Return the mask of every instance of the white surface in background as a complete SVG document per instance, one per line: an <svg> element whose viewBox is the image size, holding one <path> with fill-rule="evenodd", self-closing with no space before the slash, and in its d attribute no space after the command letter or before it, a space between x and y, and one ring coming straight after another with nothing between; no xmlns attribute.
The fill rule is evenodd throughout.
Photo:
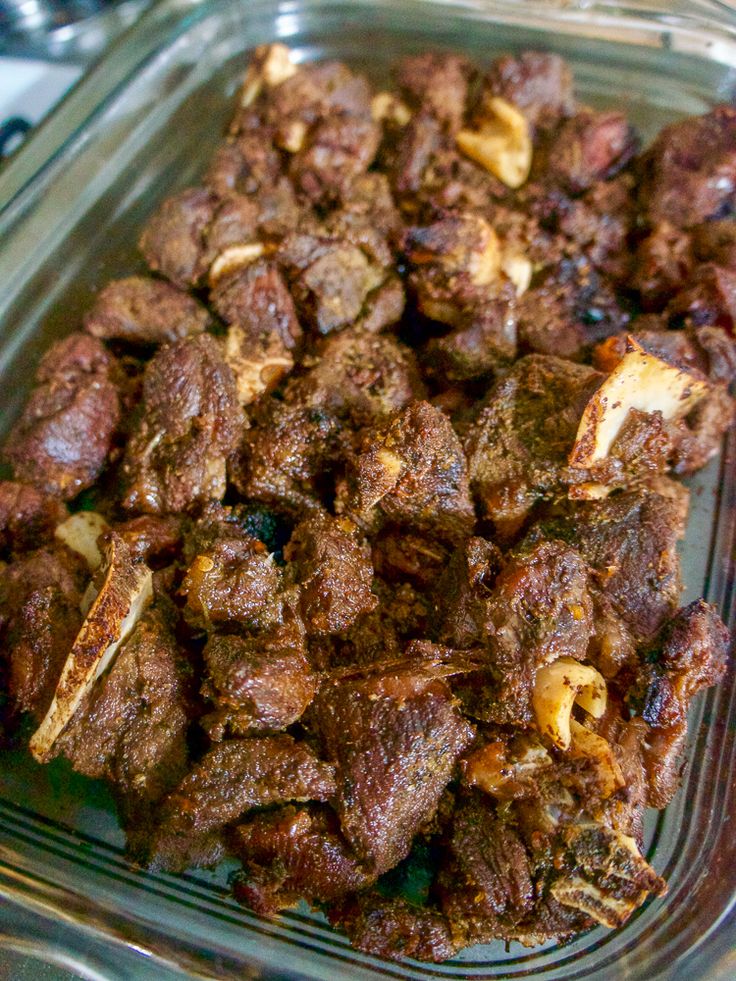
<svg viewBox="0 0 736 981"><path fill-rule="evenodd" d="M20 116L32 123L38 122L74 83L82 73L82 69L76 65L60 64L52 64L47 62L14 58L0 58L0 123L11 116Z"/></svg>

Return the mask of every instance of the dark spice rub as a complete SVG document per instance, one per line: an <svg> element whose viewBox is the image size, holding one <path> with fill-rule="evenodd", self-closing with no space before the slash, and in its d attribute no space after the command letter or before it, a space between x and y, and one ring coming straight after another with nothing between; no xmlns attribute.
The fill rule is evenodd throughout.
<svg viewBox="0 0 736 981"><path fill-rule="evenodd" d="M688 521L689 491L674 478L696 471L716 455L734 416L736 365L736 110L728 105L666 127L647 149L619 107L593 109L576 101L570 67L558 55L529 51L478 66L460 54L430 51L402 58L384 90L342 63L300 64L279 44L254 51L229 130L195 184L158 203L138 238L148 274L132 266L95 293L82 323L41 358L32 392L4 444L10 475L0 483L0 736L6 741L30 730L29 750L40 763L62 755L78 772L111 785L132 862L173 873L235 859L234 896L266 917L306 900L367 955L442 962L473 943L566 941L597 923L614 929L667 885L642 855L644 809L665 807L678 789L691 701L725 675L731 639L715 608L700 599L681 606L680 543Z"/></svg>

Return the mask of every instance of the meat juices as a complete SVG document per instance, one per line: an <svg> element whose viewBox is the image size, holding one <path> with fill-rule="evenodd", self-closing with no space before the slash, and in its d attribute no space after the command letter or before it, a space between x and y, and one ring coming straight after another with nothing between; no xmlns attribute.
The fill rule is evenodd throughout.
<svg viewBox="0 0 736 981"><path fill-rule="evenodd" d="M37 727L29 747L40 762L63 754L78 772L111 783L133 862L175 873L236 857L235 898L265 916L307 900L367 954L442 962L470 944L504 940L530 945L571 938L596 923L615 928L667 885L641 855L644 808L666 806L677 789L690 702L725 673L730 638L715 609L699 599L682 608L678 545L687 523L688 493L672 476L695 472L717 453L735 412L731 389L736 371L736 111L727 105L667 127L644 152L625 114L577 104L570 67L559 56L531 51L480 66L457 54L425 52L402 59L384 90L340 62L297 65L279 44L254 51L230 129L197 184L160 202L139 237L149 274L125 274L100 288L78 330L52 346L39 364L34 388L4 447L13 478L0 482L0 738L13 738L25 712Z"/></svg>

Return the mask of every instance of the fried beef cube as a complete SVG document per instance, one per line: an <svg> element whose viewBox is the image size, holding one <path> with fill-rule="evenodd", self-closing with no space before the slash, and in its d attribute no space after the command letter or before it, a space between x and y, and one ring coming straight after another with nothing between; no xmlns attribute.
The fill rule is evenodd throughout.
<svg viewBox="0 0 736 981"><path fill-rule="evenodd" d="M588 109L583 109L563 122L554 136L544 157L544 177L562 185L571 194L579 194L590 188L597 181L612 177L630 162L637 149L637 139L625 116L615 111L598 112Z"/></svg>
<svg viewBox="0 0 736 981"><path fill-rule="evenodd" d="M245 433L237 456L231 461L230 476L237 490L248 500L262 502L294 517L322 508L322 496L330 470L343 455L345 439L342 425L333 413L323 408L301 404L297 401L289 403L271 399L263 402L250 427Z"/></svg>
<svg viewBox="0 0 736 981"><path fill-rule="evenodd" d="M639 675L629 698L631 704L651 727L665 728L686 722L690 702L699 691L717 683L725 673L728 656L729 634L715 608L701 600L697 600L683 608L665 624L656 640L642 659Z"/></svg>
<svg viewBox="0 0 736 981"><path fill-rule="evenodd" d="M62 547L31 552L0 569L0 634L8 672L7 689L14 712L31 712L38 721L44 717L51 701L62 669L82 622L80 604L87 577L86 564L77 556Z"/></svg>
<svg viewBox="0 0 736 981"><path fill-rule="evenodd" d="M327 910L330 924L347 932L353 947L364 952L392 960L401 960L408 957L418 960L438 963L447 960L457 952L458 945L451 933L449 923L440 911L431 907L415 905L399 897L390 898L383 896L377 890L355 894Z"/></svg>
<svg viewBox="0 0 736 981"><path fill-rule="evenodd" d="M335 804L344 834L359 856L379 875L407 856L416 832L434 816L443 790L449 781L456 761L473 737L473 729L456 710L447 684L427 671L410 667L324 685L311 707L312 720L327 758L336 764L336 791Z"/></svg>
<svg viewBox="0 0 736 981"><path fill-rule="evenodd" d="M566 61L558 55L544 52L524 51L517 58L507 54L495 60L484 80L484 89L489 95L501 98L519 108L534 128L552 129L561 119L572 115L575 107L572 72Z"/></svg>
<svg viewBox="0 0 736 981"><path fill-rule="evenodd" d="M219 341L204 333L178 342L161 349L147 365L144 377L142 402L135 427L127 446L122 472L125 489L123 503L125 509L155 514L183 511L194 505L221 499L225 492L226 458L237 447L243 424L233 373L223 358Z"/></svg>
<svg viewBox="0 0 736 981"><path fill-rule="evenodd" d="M283 171L282 157L272 143L274 132L272 128L260 126L244 129L230 140L220 145L215 152L204 177L204 182L219 198L227 198L235 194L250 198L272 188L277 182Z"/></svg>
<svg viewBox="0 0 736 981"><path fill-rule="evenodd" d="M671 323L676 325L687 324L694 326L710 325L719 326L727 330L732 334L736 333L736 272L713 264L705 264L696 267L681 289L669 302L666 311Z"/></svg>
<svg viewBox="0 0 736 981"><path fill-rule="evenodd" d="M297 721L313 699L318 684L306 656L303 632L297 625L290 624L253 638L234 635L213 635L203 650L207 674L205 689L220 710L204 720L203 724L211 738L223 738L225 733L240 736L257 731L282 729Z"/></svg>
<svg viewBox="0 0 736 981"><path fill-rule="evenodd" d="M234 892L236 899L258 912L265 915L296 905L305 895L313 903L330 902L364 887L377 878L363 867L342 835L337 817L329 808L312 804L301 808L287 806L254 816L250 821L235 828L231 840L233 850L244 862L244 872L234 878Z"/></svg>
<svg viewBox="0 0 736 981"><path fill-rule="evenodd" d="M422 54L405 56L396 67L395 74L399 88L414 107L436 119L453 134L462 126L468 99L469 84L474 74L474 69L465 57L453 54L427 52Z"/></svg>
<svg viewBox="0 0 736 981"><path fill-rule="evenodd" d="M442 643L458 649L467 649L479 643L485 637L488 605L494 583L502 564L502 554L494 544L480 537L471 537L456 549L437 582L434 594L434 606L437 616L435 629L437 639Z"/></svg>
<svg viewBox="0 0 736 981"><path fill-rule="evenodd" d="M491 389L464 441L472 492L483 516L492 519L499 534L509 536L518 530L536 503L553 494L559 483L561 468L565 466L585 404L604 378L591 368L550 356L530 355L516 362L508 374Z"/></svg>
<svg viewBox="0 0 736 981"><path fill-rule="evenodd" d="M336 633L346 629L362 614L372 611L379 602L371 590L373 575L369 546L359 540L355 526L346 518L334 518L321 511L298 523L284 551L284 557L289 564L289 573L299 587L301 613L308 633L318 635Z"/></svg>
<svg viewBox="0 0 736 981"><path fill-rule="evenodd" d="M512 291L509 283L508 290L498 298L485 304L478 312L471 315L469 323L441 337L430 340L425 352L425 362L432 373L450 384L480 379L504 369L517 353L517 326Z"/></svg>
<svg viewBox="0 0 736 981"><path fill-rule="evenodd" d="M678 430L671 461L673 472L680 475L687 475L695 472L704 466L721 451L724 435L731 426L736 415L736 403L724 385L717 385L693 409Z"/></svg>
<svg viewBox="0 0 736 981"><path fill-rule="evenodd" d="M344 115L328 117L310 129L302 146L292 158L289 171L295 187L314 204L334 203L350 186L355 179L366 172L377 152L382 130L370 117Z"/></svg>
<svg viewBox="0 0 736 981"><path fill-rule="evenodd" d="M264 262L256 261L221 277L214 286L210 299L215 310L229 326L225 342L225 357L234 372L241 404L246 405L276 386L293 367L293 352L300 340L302 333L291 296L277 267Z"/></svg>
<svg viewBox="0 0 736 981"><path fill-rule="evenodd" d="M542 534L570 541L578 548L591 569L593 592L600 592L635 639L640 642L651 639L675 610L680 591L680 575L676 546L684 531L682 511L676 499L643 487L601 500L579 505L566 517L541 523Z"/></svg>
<svg viewBox="0 0 736 981"><path fill-rule="evenodd" d="M84 318L85 329L95 337L125 341L135 344L158 344L175 341L187 336L201 332L208 327L210 320L207 310L194 298L164 281L142 276L133 276L118 280L113 280L104 287L98 295L94 305Z"/></svg>
<svg viewBox="0 0 736 981"><path fill-rule="evenodd" d="M376 507L384 519L453 542L467 537L473 530L475 516L469 490L466 461L460 441L444 413L425 401L416 401L394 414L385 424L364 433L362 450L355 463L355 491L347 506L369 522Z"/></svg>
<svg viewBox="0 0 736 981"><path fill-rule="evenodd" d="M449 558L450 550L444 543L428 539L422 532L414 533L390 524L386 528L372 538L372 559L376 574L386 581L394 583L407 580L421 590L426 590L433 586L446 566Z"/></svg>
<svg viewBox="0 0 736 981"><path fill-rule="evenodd" d="M666 220L656 224L648 236L639 243L633 270L633 285L638 289L646 309L660 309L675 292L682 288L692 271L695 262L692 245L691 236L680 228L675 227Z"/></svg>
<svg viewBox="0 0 736 981"><path fill-rule="evenodd" d="M142 515L116 525L115 530L129 548L133 560L142 560L155 567L174 558L182 546L187 523L185 519L177 515L158 516L154 515Z"/></svg>
<svg viewBox="0 0 736 981"><path fill-rule="evenodd" d="M463 678L454 686L468 714L486 721L528 726L534 722L532 695L538 669L562 657L581 659L585 657L593 629L593 606L589 590L587 566L579 552L560 541L547 541L518 548L504 564L488 594L479 635L471 640L485 645L484 666L480 673Z"/></svg>
<svg viewBox="0 0 736 981"><path fill-rule="evenodd" d="M384 420L413 401L424 397L425 389L413 351L389 335L378 335L362 330L349 329L327 339L319 346L317 363L287 388L286 400L318 407L344 420L354 429Z"/></svg>
<svg viewBox="0 0 736 981"><path fill-rule="evenodd" d="M351 224L371 228L386 242L393 246L399 243L403 226L402 218L394 200L388 178L383 172L370 171L355 178L343 192L341 199L340 220L342 227L347 227Z"/></svg>
<svg viewBox="0 0 736 981"><path fill-rule="evenodd" d="M196 834L211 832L233 822L251 809L291 801L327 800L334 792L333 768L316 757L306 744L297 742L285 734L224 741L216 745L204 756L165 799L161 806L161 826L167 833Z"/></svg>
<svg viewBox="0 0 736 981"><path fill-rule="evenodd" d="M186 735L190 720L192 667L188 659L178 648L166 616L160 608L153 607L144 615L120 650L109 672L98 680L86 703L59 739L58 747L77 771L91 777L105 777L113 783L116 793L152 805L175 787L186 773L188 754ZM134 808L130 798L126 807Z"/></svg>
<svg viewBox="0 0 736 981"><path fill-rule="evenodd" d="M50 543L53 539L55 529L68 515L66 507L53 496L30 485L11 481L0 481L0 550L13 553L24 552Z"/></svg>
<svg viewBox="0 0 736 981"><path fill-rule="evenodd" d="M341 236L306 232L296 232L283 239L276 257L286 272L300 314L313 330L322 335L347 327L361 316L372 293L384 282L386 270L378 264L368 251Z"/></svg>
<svg viewBox="0 0 736 981"><path fill-rule="evenodd" d="M636 202L634 194L634 178L625 172L611 180L597 181L580 197L570 197L556 189L548 189L546 184L542 183L543 195L549 200L554 201L550 216L558 232L568 240L567 249L583 253L596 269L617 283L627 283L638 271L638 264L632 261L630 238L636 224ZM539 261L549 261L543 255ZM550 221L545 215L545 225ZM645 266L647 260L639 259Z"/></svg>
<svg viewBox="0 0 736 981"><path fill-rule="evenodd" d="M206 231L214 216L217 200L211 192L201 186L182 191L164 200L148 221L141 235L139 246L150 269L163 275L176 286L184 290L199 283L207 271L206 250Z"/></svg>
<svg viewBox="0 0 736 981"><path fill-rule="evenodd" d="M676 227L687 228L709 219L726 217L733 207L736 184L736 108L720 104L703 116L688 118L664 128L641 160L641 178L639 184L639 198L643 214L651 225L666 220Z"/></svg>
<svg viewBox="0 0 736 981"><path fill-rule="evenodd" d="M99 340L80 333L71 335L52 346L42 360L36 374L37 382L20 417L11 430L5 446L5 455L11 464L16 479L31 484L41 491L69 500L94 483L100 474L110 452L120 418L120 397L115 379L116 362Z"/></svg>
<svg viewBox="0 0 736 981"><path fill-rule="evenodd" d="M464 794L453 812L451 829L448 834L448 859L437 883L443 911L450 924L454 941L459 947L509 936L508 930L533 911L536 898L531 861L523 842L514 829L497 815L495 806L488 796L475 792Z"/></svg>
<svg viewBox="0 0 736 981"><path fill-rule="evenodd" d="M698 259L704 262L711 262L721 267L736 270L736 221L729 219L707 221L691 229L693 250Z"/></svg>

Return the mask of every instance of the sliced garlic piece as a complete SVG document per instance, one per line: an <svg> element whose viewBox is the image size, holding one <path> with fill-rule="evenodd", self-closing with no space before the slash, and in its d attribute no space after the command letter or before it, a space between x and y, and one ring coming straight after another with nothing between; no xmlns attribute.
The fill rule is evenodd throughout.
<svg viewBox="0 0 736 981"><path fill-rule="evenodd" d="M537 725L540 731L549 737L556 746L567 750L571 741L571 715L573 704L577 703L586 711L598 719L604 713L607 702L607 688L603 676L592 666L582 664L569 657L563 657L537 670L532 699Z"/></svg>
<svg viewBox="0 0 736 981"><path fill-rule="evenodd" d="M665 420L682 419L708 392L708 383L645 351L632 337L627 340L627 352L586 405L569 458L570 465L576 467L589 467L607 457L614 442L632 409L647 413L659 411Z"/></svg>
<svg viewBox="0 0 736 981"><path fill-rule="evenodd" d="M508 102L498 97L489 98L484 107L488 114L477 130L460 130L455 139L461 152L487 170L509 187L515 189L523 185L529 176L532 160L532 143L527 120L521 112Z"/></svg>
<svg viewBox="0 0 736 981"><path fill-rule="evenodd" d="M407 105L393 93L383 91L378 93L372 98L370 107L372 119L376 122L389 122L402 127L407 125L411 119L411 111Z"/></svg>
<svg viewBox="0 0 736 981"><path fill-rule="evenodd" d="M95 572L102 562L102 554L98 545L97 540L101 534L109 529L109 525L103 516L95 512L89 511L83 511L72 515L59 525L55 530L55 537L63 544L83 557L86 561L91 571Z"/></svg>
<svg viewBox="0 0 736 981"><path fill-rule="evenodd" d="M209 275L209 284L212 288L223 276L252 263L264 255L265 247L262 242L249 242L228 247L216 257L210 268Z"/></svg>
<svg viewBox="0 0 736 981"><path fill-rule="evenodd" d="M40 763L51 759L54 744L73 717L97 679L110 665L120 647L128 637L153 596L151 571L146 566L133 563L128 545L116 534L112 532L103 546L104 572L100 589L90 608L65 663L49 710L30 741L31 752Z"/></svg>
<svg viewBox="0 0 736 981"><path fill-rule="evenodd" d="M523 295L528 289L530 285L533 273L533 267L531 261L523 255L518 253L503 253L501 261L501 270L512 283L515 289L517 296Z"/></svg>
<svg viewBox="0 0 736 981"><path fill-rule="evenodd" d="M269 45L262 45L256 49L247 71L241 92L240 103L243 108L247 108L254 103L264 88L274 88L297 72L297 67L292 63L289 49L284 44L277 43Z"/></svg>
<svg viewBox="0 0 736 981"><path fill-rule="evenodd" d="M622 772L609 742L601 736L588 729L572 717L570 721L571 741L569 751L572 756L581 757L595 760L601 791L601 795L605 800L625 784Z"/></svg>

